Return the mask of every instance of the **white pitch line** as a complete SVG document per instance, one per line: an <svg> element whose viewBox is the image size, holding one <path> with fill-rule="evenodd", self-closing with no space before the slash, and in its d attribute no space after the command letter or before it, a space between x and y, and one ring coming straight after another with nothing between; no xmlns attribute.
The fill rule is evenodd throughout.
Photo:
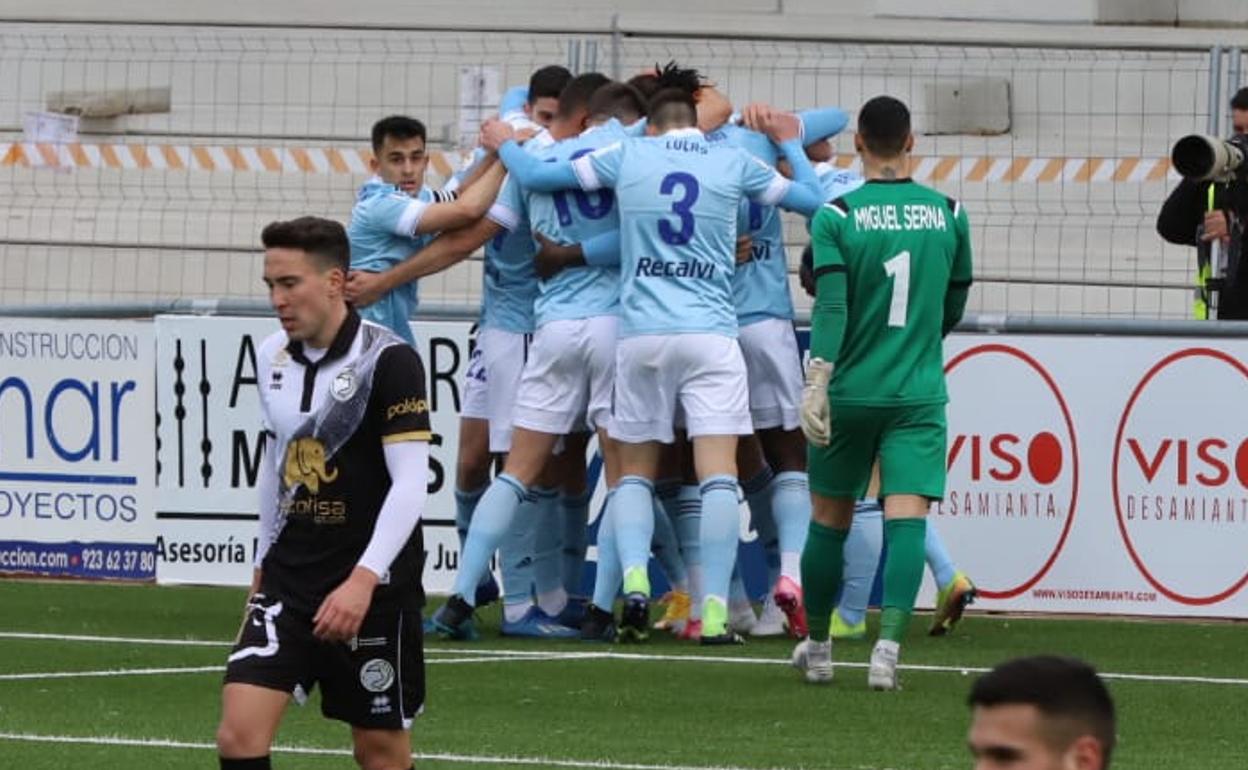
<svg viewBox="0 0 1248 770"><path fill-rule="evenodd" d="M704 663L758 665L788 665L788 659L735 656L685 655L657 653L626 653L611 651L577 652L547 649L529 650L511 650L432 647L425 650L426 655L457 655L488 658L493 662L530 658L544 660L610 660L700 662ZM156 645L230 647L233 642L221 641L50 634L23 632L0 632L0 638ZM1242 678L1130 673L1098 672L1103 678L1129 681L1248 686L1248 679ZM990 669L983 667L915 664L903 664L898 667L902 670L963 674L984 673ZM850 668L867 668L867 662L836 662L837 667ZM433 664L439 659L426 661ZM466 659L457 662L467 663Z"/></svg>
<svg viewBox="0 0 1248 770"><path fill-rule="evenodd" d="M39 672L0 674L0 681L40 680L53 679L87 678L158 675L214 672L220 672L224 670L222 666L179 667L126 669L53 672Z"/></svg>
<svg viewBox="0 0 1248 770"><path fill-rule="evenodd" d="M187 639L155 638L138 638L107 636L59 634L24 632L0 632L0 639L38 640L133 644L140 645L187 646L228 647L232 646L234 642Z"/></svg>
<svg viewBox="0 0 1248 770"><path fill-rule="evenodd" d="M571 768L589 768L593 770L786 770L782 768L748 768L732 766L699 766L687 765L623 763L606 760L579 760L516 756L472 755L418 752L413 754L413 759L468 764L495 764ZM0 740L40 743L92 745L205 750L216 750L215 744L164 739L144 739L116 737L71 736L0 732ZM352 756L351 750L298 746L273 746L274 753L329 756Z"/></svg>

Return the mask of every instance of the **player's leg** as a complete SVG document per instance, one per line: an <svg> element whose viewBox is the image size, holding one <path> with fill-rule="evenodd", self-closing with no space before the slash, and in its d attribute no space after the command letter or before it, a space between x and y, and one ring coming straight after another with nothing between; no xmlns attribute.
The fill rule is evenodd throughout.
<svg viewBox="0 0 1248 770"><path fill-rule="evenodd" d="M853 499L840 493L829 497L819 492L823 485L815 484L812 493L812 517L801 563L809 623L809 636L796 646L791 657L792 664L802 672L809 683L826 683L832 680L832 644L829 631L829 623L834 600L843 576L844 550L853 515ZM823 463L812 456L810 467L815 472L822 471ZM812 454L825 450L812 447Z"/></svg>
<svg viewBox="0 0 1248 770"><path fill-rule="evenodd" d="M564 459L560 464L563 474L560 480L560 495L558 503L558 522L560 531L559 575L567 606L559 618L561 623L579 626L587 601L583 585L584 566L588 540L588 526L589 508L593 490L587 486L586 456L591 432L579 431L564 437L565 447L561 455Z"/></svg>
<svg viewBox="0 0 1248 770"><path fill-rule="evenodd" d="M409 770L413 767L410 737L411 723L423 709L425 690L423 641L419 625L408 620L416 613L407 610L387 609L366 614L355 642L322 645L320 667L322 713L328 718L345 722L351 726L355 761L362 770Z"/></svg>
<svg viewBox="0 0 1248 770"><path fill-rule="evenodd" d="M354 760L362 770L412 770L414 766L412 758L410 732L403 730L381 730L357 728L352 727L352 731Z"/></svg>
<svg viewBox="0 0 1248 770"><path fill-rule="evenodd" d="M961 618L965 609L976 597L976 588L968 576L957 567L945 546L934 521L929 518L927 522L925 549L926 562L938 589L936 608L929 634L933 636L942 636L950 632Z"/></svg>
<svg viewBox="0 0 1248 770"><path fill-rule="evenodd" d="M844 570L840 598L832 614L830 625L831 639L863 639L866 634L866 614L875 577L878 570L883 547L883 510L877 499L868 495L867 499L856 502L852 524L844 549Z"/></svg>
<svg viewBox="0 0 1248 770"><path fill-rule="evenodd" d="M946 439L945 406L941 405L879 410L891 413L880 441L881 491L884 501L886 557L884 567L884 590L880 637L872 654L868 680L873 689L893 689L897 687L896 669L899 647L909 625L923 572L926 535L926 517L932 500L938 500L944 496Z"/></svg>
<svg viewBox="0 0 1248 770"><path fill-rule="evenodd" d="M653 533L653 495L662 443L672 443L679 367L678 347L674 338L646 335L620 340L617 349L615 407L610 420L609 433L618 443L621 477L611 501L611 513L623 574L623 586L626 597L620 630L622 639L641 640L648 637L648 606L650 587L647 570Z"/></svg>
<svg viewBox="0 0 1248 770"><path fill-rule="evenodd" d="M479 343L473 351L465 377L463 406L460 419L455 481L456 528L462 555L471 522L477 506L489 483L491 466L494 459L489 450L489 433L486 379L482 350ZM474 592L474 604L482 606L497 599L500 590L491 572L486 571Z"/></svg>
<svg viewBox="0 0 1248 770"><path fill-rule="evenodd" d="M750 373L750 407L765 459L774 476L767 487L771 513L775 522L780 553L780 575L773 587L772 597L785 613L791 634L798 638L806 636L806 621L801 582L800 562L811 514L811 504L806 470L805 441L798 428L803 377L800 353L792 323L781 319L768 319L741 327L742 347Z"/></svg>
<svg viewBox="0 0 1248 770"><path fill-rule="evenodd" d="M299 616L273 597L256 594L248 604L236 644L227 659L225 683L222 689L222 713L216 736L221 768L228 770L258 770L269 767L270 749L284 712L292 697L304 697L315 679L311 672L313 642L310 618Z"/></svg>
<svg viewBox="0 0 1248 770"><path fill-rule="evenodd" d="M611 517L614 508L612 502L619 479L619 461L617 445L604 428L598 428L599 441L604 461L604 474L608 492L598 527L597 546L597 558L592 598L581 627L581 639L587 641L614 641L616 634L614 615L614 602L622 581L622 569L615 540L614 523Z"/></svg>
<svg viewBox="0 0 1248 770"><path fill-rule="evenodd" d="M282 717L291 697L290 693L250 684L228 683L222 689L222 714L216 735L220 766L224 770L262 770L268 768L270 750Z"/></svg>
<svg viewBox="0 0 1248 770"><path fill-rule="evenodd" d="M665 446L660 473L676 481L677 487L674 499L670 499L667 511L672 522L688 583L688 609L683 619L684 627L678 635L683 639L698 640L701 635L701 612L704 595L704 578L701 545L701 494L693 467L692 448L683 425L683 414L675 431L675 442L670 446ZM673 613L677 619L681 614L678 607Z"/></svg>
<svg viewBox="0 0 1248 770"><path fill-rule="evenodd" d="M739 344L735 339L710 335L685 335L683 377L680 390L681 405L690 438L694 446L694 464L700 487L702 510L701 539L705 594L702 604L702 644L738 643L742 640L728 629L728 602L732 572L736 559L740 528L736 456L738 437L753 432L749 409L746 368Z"/></svg>
<svg viewBox="0 0 1248 770"><path fill-rule="evenodd" d="M633 443L621 440L619 447L621 466L621 477L612 500L613 528L622 571L625 604L620 623L621 639L627 641L644 641L648 636L648 604L651 590L648 574L648 566L654 521L653 516L654 499L653 478L657 472L660 444L656 441Z"/></svg>
<svg viewBox="0 0 1248 770"><path fill-rule="evenodd" d="M831 655L830 622L835 599L844 577L845 545L849 535L855 502L867 491L878 438L878 428L861 409L842 408L837 409L827 447L809 447L808 458L812 496L812 516L801 561L804 595L809 625L809 638L798 645L793 654L793 663L804 671L807 682L820 683L831 680Z"/></svg>

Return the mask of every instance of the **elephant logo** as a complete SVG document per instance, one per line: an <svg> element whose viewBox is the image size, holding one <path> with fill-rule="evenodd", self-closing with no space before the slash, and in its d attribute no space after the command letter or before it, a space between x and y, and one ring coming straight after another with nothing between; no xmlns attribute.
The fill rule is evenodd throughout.
<svg viewBox="0 0 1248 770"><path fill-rule="evenodd" d="M313 494L319 494L320 483L332 483L338 476L338 470L327 471L324 444L312 437L302 437L289 442L284 463L284 481L287 488L292 488L297 484L302 484Z"/></svg>

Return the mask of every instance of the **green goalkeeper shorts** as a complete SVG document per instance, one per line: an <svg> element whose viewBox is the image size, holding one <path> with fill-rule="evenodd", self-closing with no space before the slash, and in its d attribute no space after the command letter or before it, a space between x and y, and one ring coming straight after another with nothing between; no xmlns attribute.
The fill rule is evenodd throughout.
<svg viewBox="0 0 1248 770"><path fill-rule="evenodd" d="M899 494L914 494L937 500L944 497L946 477L947 425L944 404L928 405L888 407L866 406L832 406L830 442L826 447L808 446L809 485L812 492L826 497L860 499L867 493L874 461L880 459L881 497Z"/></svg>

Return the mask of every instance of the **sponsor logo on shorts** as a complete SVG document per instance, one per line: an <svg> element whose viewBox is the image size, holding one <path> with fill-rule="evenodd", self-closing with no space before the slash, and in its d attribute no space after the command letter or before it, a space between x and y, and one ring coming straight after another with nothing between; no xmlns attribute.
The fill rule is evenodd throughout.
<svg viewBox="0 0 1248 770"><path fill-rule="evenodd" d="M393 711L390 700L386 695L380 695L372 698L370 713L374 715L388 714Z"/></svg>
<svg viewBox="0 0 1248 770"><path fill-rule="evenodd" d="M386 692L395 682L395 672L393 667L387 660L375 658L368 661L361 666L359 677L361 685L370 692L379 693Z"/></svg>
<svg viewBox="0 0 1248 770"><path fill-rule="evenodd" d="M411 414L422 414L428 412L428 403L425 399L409 398L392 405L388 407L386 418L388 422L396 417Z"/></svg>
<svg viewBox="0 0 1248 770"><path fill-rule="evenodd" d="M370 647L384 647L387 643L386 637L357 637L352 638L348 643L348 647L353 651L361 648Z"/></svg>

